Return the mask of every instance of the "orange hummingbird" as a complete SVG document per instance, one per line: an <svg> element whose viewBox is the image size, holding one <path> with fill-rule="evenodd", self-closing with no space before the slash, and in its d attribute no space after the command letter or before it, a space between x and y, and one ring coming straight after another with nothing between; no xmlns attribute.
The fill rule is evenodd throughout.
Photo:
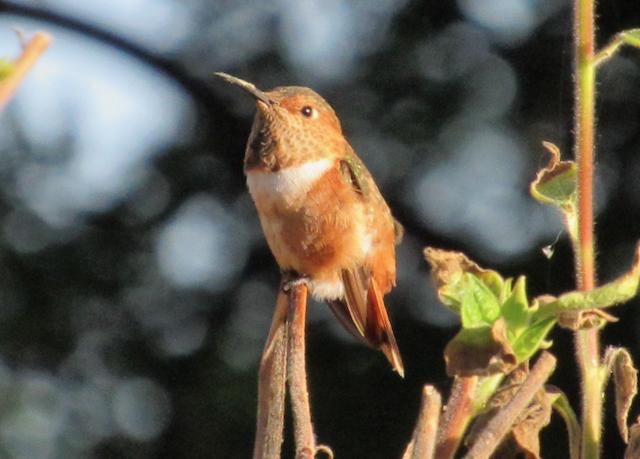
<svg viewBox="0 0 640 459"><path fill-rule="evenodd" d="M402 238L402 227L393 217L370 173L343 135L340 122L333 109L320 95L306 87L286 86L263 92L248 82L224 73L215 73L222 79L245 90L256 99L257 110L246 147L244 166L249 191L256 206L267 242L281 270L296 282L305 282L312 297L319 301L326 301L345 328L355 336L383 352L396 372L404 376L404 367L382 296L395 286L396 278L395 246Z"/></svg>

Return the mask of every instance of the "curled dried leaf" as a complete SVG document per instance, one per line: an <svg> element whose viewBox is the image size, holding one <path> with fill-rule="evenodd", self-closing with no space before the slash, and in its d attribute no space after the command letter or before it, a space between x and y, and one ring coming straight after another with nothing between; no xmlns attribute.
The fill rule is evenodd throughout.
<svg viewBox="0 0 640 459"><path fill-rule="evenodd" d="M638 372L635 368L631 356L627 350L623 348L609 348L606 353L604 361L607 369L613 373L615 394L616 417L617 423L621 436L626 443L629 439L629 430L627 424L627 420L629 411L634 398L637 393L637 378Z"/></svg>
<svg viewBox="0 0 640 459"><path fill-rule="evenodd" d="M548 165L539 171L535 179L530 186L531 195L540 202L553 205L559 208L562 212L565 219L565 224L572 239L575 240L577 236L576 203L577 189L577 183L576 179L577 171L577 167L575 161L562 161L559 148L554 144L550 142L543 142L543 145L551 155Z"/></svg>
<svg viewBox="0 0 640 459"><path fill-rule="evenodd" d="M544 140L543 145L551 156L548 165L540 170L531 185L531 192L535 198L542 202L558 205L568 205L570 200L575 199L576 185L576 173L577 167L575 161L562 161L560 149L554 144Z"/></svg>
<svg viewBox="0 0 640 459"><path fill-rule="evenodd" d="M591 309L593 310L581 311L569 311L558 314L558 325L564 328L574 331L590 328L600 328L609 323L618 322L618 318L599 309Z"/></svg>
<svg viewBox="0 0 640 459"><path fill-rule="evenodd" d="M484 269L474 262L461 252L448 251L431 247L428 247L423 250L425 258L431 267L431 275L437 290L440 299L446 306L455 306L458 301L455 294L455 286L461 279L465 273L472 274L479 278L499 297L503 285L503 281L500 275L495 271Z"/></svg>
<svg viewBox="0 0 640 459"><path fill-rule="evenodd" d="M456 281L463 273L468 272L477 273L484 271L476 263L472 261L461 252L448 251L431 247L426 247L423 252L426 260L431 266L431 274L437 288Z"/></svg>
<svg viewBox="0 0 640 459"><path fill-rule="evenodd" d="M445 358L447 374L451 376L486 376L498 373L509 373L517 366L517 358L507 338L504 319L500 317L492 326L472 329L462 329L445 348Z"/></svg>

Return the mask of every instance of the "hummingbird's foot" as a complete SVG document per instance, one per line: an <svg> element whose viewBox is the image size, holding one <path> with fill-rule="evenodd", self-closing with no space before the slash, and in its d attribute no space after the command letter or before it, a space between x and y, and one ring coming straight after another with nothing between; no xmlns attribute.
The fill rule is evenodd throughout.
<svg viewBox="0 0 640 459"><path fill-rule="evenodd" d="M327 457L329 459L333 459L334 455L332 450L329 446L325 445L317 445L315 454L316 456L320 454L321 453Z"/></svg>
<svg viewBox="0 0 640 459"><path fill-rule="evenodd" d="M289 293L291 290L293 288L300 285L307 285L310 280L310 276L304 274L300 274L294 271L285 271L282 275L282 279L281 288L284 293Z"/></svg>

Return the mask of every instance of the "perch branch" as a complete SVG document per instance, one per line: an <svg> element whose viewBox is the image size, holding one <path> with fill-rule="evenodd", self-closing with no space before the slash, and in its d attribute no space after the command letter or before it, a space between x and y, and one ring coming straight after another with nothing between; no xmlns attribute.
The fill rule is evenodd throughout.
<svg viewBox="0 0 640 459"><path fill-rule="evenodd" d="M305 353L305 330L307 299L307 286L302 284L292 286L289 292L289 304L287 320L288 331L287 368L287 375L289 394L292 408L295 446L297 459L311 459L315 456L316 445L312 422L307 384Z"/></svg>
<svg viewBox="0 0 640 459"><path fill-rule="evenodd" d="M422 398L420 410L412 438L406 449L402 459L430 459L434 457L440 411L441 409L441 396L433 386L425 385L422 392Z"/></svg>
<svg viewBox="0 0 640 459"><path fill-rule="evenodd" d="M285 390L286 376L287 336L286 319L288 303L288 296L281 291L278 296L270 331L260 363L258 389L258 403L257 426L254 448L253 459L279 459L281 454L281 447L283 440L284 414L285 408Z"/></svg>
<svg viewBox="0 0 640 459"><path fill-rule="evenodd" d="M13 67L11 71L0 83L0 111L4 108L11 97L36 61L49 45L51 41L51 36L43 32L37 32L24 48L19 58L13 63Z"/></svg>
<svg viewBox="0 0 640 459"><path fill-rule="evenodd" d="M485 428L481 431L473 445L465 457L465 459L488 459L504 437L509 431L513 424L530 403L533 398L543 385L555 369L556 359L549 352L543 352L533 368L523 383L514 396L488 423Z"/></svg>

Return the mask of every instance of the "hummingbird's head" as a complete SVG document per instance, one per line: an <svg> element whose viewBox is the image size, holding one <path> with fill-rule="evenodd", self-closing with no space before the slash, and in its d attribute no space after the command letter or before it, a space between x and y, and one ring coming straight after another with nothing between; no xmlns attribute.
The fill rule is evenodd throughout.
<svg viewBox="0 0 640 459"><path fill-rule="evenodd" d="M332 107L316 92L306 87L292 86L277 87L268 92L260 90L253 84L221 72L215 74L228 82L243 89L256 99L257 110L245 157L245 169L262 168L273 170L282 168L308 161L334 156L343 146L344 140L340 123Z"/></svg>

